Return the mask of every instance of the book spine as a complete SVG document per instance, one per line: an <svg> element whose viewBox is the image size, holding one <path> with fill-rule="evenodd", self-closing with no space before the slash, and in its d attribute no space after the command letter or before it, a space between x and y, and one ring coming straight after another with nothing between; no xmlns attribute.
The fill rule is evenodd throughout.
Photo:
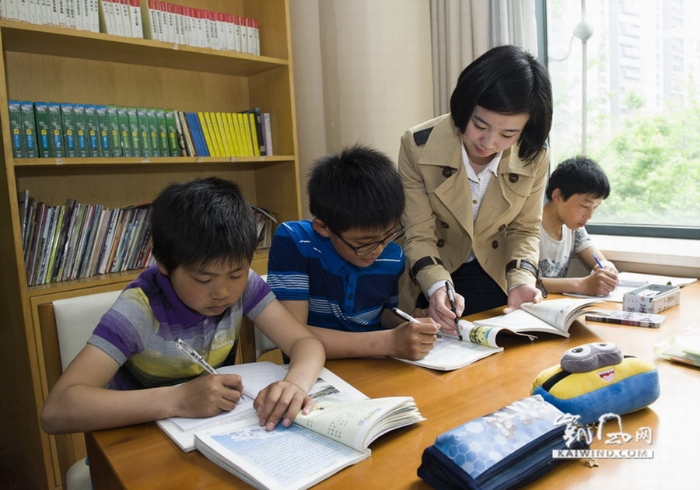
<svg viewBox="0 0 700 490"><path fill-rule="evenodd" d="M165 122L167 130L168 146L171 157L177 157L182 156L182 149L179 142L176 119L174 110L167 110L164 112L165 118Z"/></svg>
<svg viewBox="0 0 700 490"><path fill-rule="evenodd" d="M139 142L141 150L141 156L146 157L150 157L152 156L150 140L150 130L148 116L148 109L140 107L136 109L138 123L139 137Z"/></svg>
<svg viewBox="0 0 700 490"><path fill-rule="evenodd" d="M129 128L131 141L130 141L132 152L132 156L139 157L143 155L142 152L140 132L137 109L136 107L128 107L128 114Z"/></svg>
<svg viewBox="0 0 700 490"><path fill-rule="evenodd" d="M107 121L110 138L109 145L111 149L110 156L117 157L123 157L123 152L121 142L119 126L118 111L117 106L111 105L107 106Z"/></svg>
<svg viewBox="0 0 700 490"><path fill-rule="evenodd" d="M9 112L12 147L12 154L14 158L24 158L25 156L22 119L21 106L20 101L10 100L8 103L8 108Z"/></svg>
<svg viewBox="0 0 700 490"><path fill-rule="evenodd" d="M129 121L128 108L125 106L118 106L117 109L118 124L122 156L127 157L131 157L132 153Z"/></svg>
<svg viewBox="0 0 700 490"><path fill-rule="evenodd" d="M88 135L85 114L85 104L74 104L74 116L76 136L76 156L79 157L84 158L88 156Z"/></svg>
<svg viewBox="0 0 700 490"><path fill-rule="evenodd" d="M95 105L87 104L85 106L85 123L87 132L88 154L91 157L99 157L101 149L100 146L99 128L98 123L98 118Z"/></svg>
<svg viewBox="0 0 700 490"><path fill-rule="evenodd" d="M156 115L156 110L152 108L147 108L146 112L149 140L149 144L150 148L151 156L156 157L161 156L160 147L160 143L158 135L158 127Z"/></svg>
<svg viewBox="0 0 700 490"><path fill-rule="evenodd" d="M272 131L271 124L271 115L268 113L264 113L261 115L262 121L264 142L267 156L274 156L273 149Z"/></svg>
<svg viewBox="0 0 700 490"><path fill-rule="evenodd" d="M129 0L129 16L131 24L131 29L132 37L139 38L144 38L144 33L142 24L141 9L141 0Z"/></svg>
<svg viewBox="0 0 700 490"><path fill-rule="evenodd" d="M66 158L74 158L77 154L77 149L75 132L76 130L73 109L73 104L69 103L60 103L61 111L61 119L63 130L63 135L65 154Z"/></svg>
<svg viewBox="0 0 700 490"><path fill-rule="evenodd" d="M63 158L65 154L63 138L63 128L61 114L61 108L59 103L49 102L48 105L50 132L51 153L51 157L58 158Z"/></svg>
<svg viewBox="0 0 700 490"><path fill-rule="evenodd" d="M22 133L25 155L28 158L37 158L38 156L36 133L36 126L33 103L29 101L24 101L19 105L21 106L22 122Z"/></svg>
<svg viewBox="0 0 700 490"><path fill-rule="evenodd" d="M99 135L100 157L108 157L112 156L111 141L112 141L111 136L108 118L108 109L106 105L97 105L95 110L96 114Z"/></svg>
<svg viewBox="0 0 700 490"><path fill-rule="evenodd" d="M156 109L155 112L158 146L160 156L166 157L171 156L169 147L168 130L166 123L165 115L165 111L162 109Z"/></svg>

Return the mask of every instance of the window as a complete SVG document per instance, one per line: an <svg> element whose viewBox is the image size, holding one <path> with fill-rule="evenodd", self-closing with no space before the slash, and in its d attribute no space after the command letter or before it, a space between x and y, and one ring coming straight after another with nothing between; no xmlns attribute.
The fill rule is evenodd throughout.
<svg viewBox="0 0 700 490"><path fill-rule="evenodd" d="M593 224L588 226L589 232L599 233L688 238L700 238L700 3L696 0L545 0L546 58L553 85L555 109L550 142L553 166L567 158L584 153L598 162L605 169L612 186L611 195L596 212ZM581 38L582 9L593 33L584 43Z"/></svg>

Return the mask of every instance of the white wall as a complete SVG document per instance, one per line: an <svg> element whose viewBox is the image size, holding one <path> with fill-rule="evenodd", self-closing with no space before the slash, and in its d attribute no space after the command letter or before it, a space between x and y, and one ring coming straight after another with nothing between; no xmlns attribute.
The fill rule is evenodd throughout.
<svg viewBox="0 0 700 490"><path fill-rule="evenodd" d="M399 140L405 129L433 117L429 1L418 0L290 0L290 12L298 138L302 188L305 195L306 174L311 163L319 157L355 143L370 145L384 152L394 160L398 157ZM304 195L304 215L309 218L307 201Z"/></svg>

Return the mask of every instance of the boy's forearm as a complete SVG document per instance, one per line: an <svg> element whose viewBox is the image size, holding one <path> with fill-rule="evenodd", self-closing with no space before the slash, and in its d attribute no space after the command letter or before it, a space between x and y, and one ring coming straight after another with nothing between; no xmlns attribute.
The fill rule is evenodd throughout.
<svg viewBox="0 0 700 490"><path fill-rule="evenodd" d="M309 330L318 338L323 345L327 359L336 359L371 356L385 356L390 355L390 350L389 343L392 330L383 330L371 332L348 332L312 326L308 326Z"/></svg>
<svg viewBox="0 0 700 490"><path fill-rule="evenodd" d="M581 293L581 278L542 278L542 281L548 293Z"/></svg>
<svg viewBox="0 0 700 490"><path fill-rule="evenodd" d="M323 346L314 338L306 338L295 341L289 354L290 360L290 366L288 374L285 376L285 380L292 382L296 384L308 392L315 382L325 362L326 357Z"/></svg>
<svg viewBox="0 0 700 490"><path fill-rule="evenodd" d="M41 414L42 426L47 433L53 434L90 431L124 426L153 421L172 416L176 408L170 393L173 387L166 387L142 390L120 391L84 385L75 385L66 388L63 392L53 394L47 400Z"/></svg>

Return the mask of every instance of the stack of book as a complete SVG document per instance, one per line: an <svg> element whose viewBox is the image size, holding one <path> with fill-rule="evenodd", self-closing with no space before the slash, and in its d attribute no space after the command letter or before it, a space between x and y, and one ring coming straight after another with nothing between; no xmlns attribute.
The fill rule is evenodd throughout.
<svg viewBox="0 0 700 490"><path fill-rule="evenodd" d="M274 227L277 221L273 214L269 210L255 206L251 206L253 210L253 214L256 222L258 238L258 243L257 247L260 249L270 248L274 229Z"/></svg>
<svg viewBox="0 0 700 490"><path fill-rule="evenodd" d="M144 0L141 6L144 25L144 38L199 47L205 47L221 50L235 51L249 54L260 55L260 47L259 24L257 20L231 14L175 4L157 0Z"/></svg>
<svg viewBox="0 0 700 490"><path fill-rule="evenodd" d="M182 112L166 109L70 103L18 101L12 100L8 102L13 158L20 158L146 157L207 156L249 157L273 155L270 115L262 112L257 108L238 113Z"/></svg>
<svg viewBox="0 0 700 490"><path fill-rule="evenodd" d="M70 198L64 205L50 206L30 198L27 190L20 194L19 206L27 281L29 286L82 278L100 274L144 268L153 263L150 227L151 209L149 204L112 209L97 205L82 204Z"/></svg>
<svg viewBox="0 0 700 490"><path fill-rule="evenodd" d="M143 38L144 36L141 8L141 0L99 0L99 24L100 32L122 36L138 38Z"/></svg>

